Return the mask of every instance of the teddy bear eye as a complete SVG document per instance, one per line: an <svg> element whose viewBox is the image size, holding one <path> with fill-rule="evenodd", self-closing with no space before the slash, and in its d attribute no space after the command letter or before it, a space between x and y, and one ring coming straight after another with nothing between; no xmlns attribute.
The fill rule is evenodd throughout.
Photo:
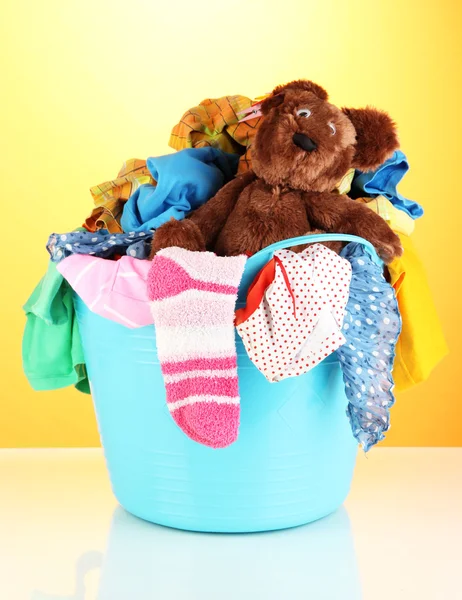
<svg viewBox="0 0 462 600"><path fill-rule="evenodd" d="M311 115L311 110L307 108L302 108L298 110L297 110L296 114L300 117L307 118Z"/></svg>
<svg viewBox="0 0 462 600"><path fill-rule="evenodd" d="M328 124L331 130L331 135L335 135L336 131L336 129L335 125L331 122L328 123Z"/></svg>

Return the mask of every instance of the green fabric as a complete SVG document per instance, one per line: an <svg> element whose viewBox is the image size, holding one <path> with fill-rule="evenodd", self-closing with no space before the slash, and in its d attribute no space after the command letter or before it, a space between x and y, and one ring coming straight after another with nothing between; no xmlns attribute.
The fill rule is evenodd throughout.
<svg viewBox="0 0 462 600"><path fill-rule="evenodd" d="M90 393L82 346L77 321L74 310L72 289L56 268L56 264L50 261L47 272L35 289L23 308L27 317L22 346L22 354L24 371L32 387L36 390L52 390L74 385L81 392Z"/></svg>

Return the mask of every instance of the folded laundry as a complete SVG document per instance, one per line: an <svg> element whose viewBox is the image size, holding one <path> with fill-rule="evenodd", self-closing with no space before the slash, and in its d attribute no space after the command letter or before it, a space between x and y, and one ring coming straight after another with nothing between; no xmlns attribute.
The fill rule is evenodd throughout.
<svg viewBox="0 0 462 600"><path fill-rule="evenodd" d="M240 409L234 329L234 311L238 287L246 261L246 256L219 257L210 252L192 252L175 247L162 250L154 256L148 276L148 293L155 325L157 349L166 388L167 405L175 421L185 434L197 442L216 448L228 446L236 440L238 433Z"/></svg>
<svg viewBox="0 0 462 600"><path fill-rule="evenodd" d="M122 232L120 221L124 204L140 185L155 183L151 176L145 160L135 159L129 159L124 163L115 180L105 182L91 188L90 191L94 199L95 207L90 216L85 221L84 226L87 230L93 232L99 229L106 229L111 233L118 233Z"/></svg>
<svg viewBox="0 0 462 600"><path fill-rule="evenodd" d="M128 256L123 256L117 261L107 260L93 256L75 254L67 257L57 265L57 269L92 312L130 328L135 328L153 324L153 319L149 305L149 299L147 293L147 276L152 264L145 260L141 260Z"/></svg>
<svg viewBox="0 0 462 600"><path fill-rule="evenodd" d="M381 195L391 201L391 203L414 219L420 218L423 214L423 209L417 202L407 199L398 192L396 188L398 184L410 168L405 154L400 150L396 150L392 156L374 171L368 172L357 171L353 181L350 195L354 198L369 196Z"/></svg>
<svg viewBox="0 0 462 600"><path fill-rule="evenodd" d="M53 262L58 262L73 254L88 255L96 256L104 258L108 258L116 254L121 255L127 254L130 256L142 259L149 257L150 247L150 242L153 232L132 232L116 234L112 234L106 230L102 229L95 232L81 231L77 231L61 234L54 233L50 235L47 245L47 249Z"/></svg>
<svg viewBox="0 0 462 600"><path fill-rule="evenodd" d="M366 451L382 439L389 426L389 410L394 402L392 370L396 344L401 328L401 320L394 290L385 279L381 268L361 244L350 243L341 251L341 256L351 264L352 272L348 303L346 309L342 332L347 342L337 350L343 372L346 393L349 403L347 411L352 427L353 434Z"/></svg>
<svg viewBox="0 0 462 600"><path fill-rule="evenodd" d="M86 393L90 393L82 346L77 321L75 317L71 288L56 268L56 264L50 261L46 273L37 286L23 308L27 318L22 345L22 355L24 372L34 390L52 390L74 385L78 390Z"/></svg>
<svg viewBox="0 0 462 600"><path fill-rule="evenodd" d="M321 244L313 244L298 254L287 249L276 251L273 258L260 272L249 289L245 308L236 310L236 325L249 357L270 382L275 382L305 373L346 342L342 332L343 315L348 297L348 290L351 274L351 264Z"/></svg>
<svg viewBox="0 0 462 600"><path fill-rule="evenodd" d="M147 184L139 186L124 205L120 223L123 231L148 231L157 228L172 218L180 220L189 212L197 208L213 196L222 186L233 178L237 170L238 156L234 154L229 154L215 148L203 147L204 148L186 149L176 153L147 160L147 166L156 185Z"/></svg>

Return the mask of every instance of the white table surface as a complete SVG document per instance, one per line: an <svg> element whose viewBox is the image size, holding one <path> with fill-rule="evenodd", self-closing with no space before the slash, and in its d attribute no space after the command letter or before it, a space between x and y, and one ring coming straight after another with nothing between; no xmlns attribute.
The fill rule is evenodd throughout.
<svg viewBox="0 0 462 600"><path fill-rule="evenodd" d="M101 451L96 449L70 450L0 450L0 600L258 600L399 600L462 600L462 448L379 448L359 457L351 492L344 507L329 517L307 526L280 532L245 535L221 535L188 533L152 525L129 515L119 506L112 495Z"/></svg>

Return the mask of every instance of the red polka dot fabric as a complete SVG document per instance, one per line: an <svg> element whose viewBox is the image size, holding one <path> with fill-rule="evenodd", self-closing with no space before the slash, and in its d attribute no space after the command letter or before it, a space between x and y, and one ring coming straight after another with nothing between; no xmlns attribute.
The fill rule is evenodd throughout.
<svg viewBox="0 0 462 600"><path fill-rule="evenodd" d="M341 332L349 290L352 269L349 262L321 244L314 244L298 254L286 249L275 252L275 280L268 286L258 307L249 318L237 327L249 357L271 383L306 373L346 342L345 338Z"/></svg>

